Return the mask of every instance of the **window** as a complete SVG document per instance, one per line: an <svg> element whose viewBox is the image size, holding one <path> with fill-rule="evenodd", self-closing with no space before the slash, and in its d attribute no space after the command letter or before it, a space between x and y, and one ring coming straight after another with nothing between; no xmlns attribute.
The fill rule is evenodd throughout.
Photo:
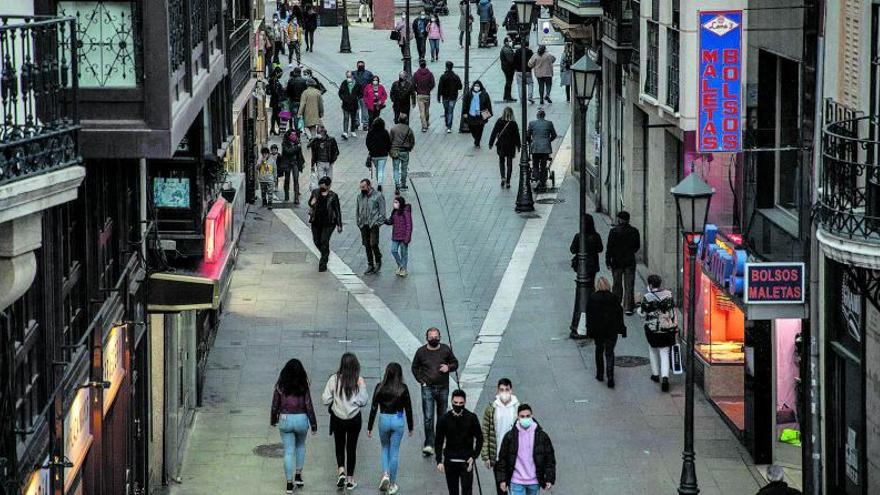
<svg viewBox="0 0 880 495"><path fill-rule="evenodd" d="M632 7L633 16L632 33L632 47L631 64L633 70L638 71L640 62L639 54L641 47L640 48L641 14L640 0L633 0Z"/></svg>
<svg viewBox="0 0 880 495"><path fill-rule="evenodd" d="M659 53L659 26L657 22L653 20L646 21L647 31L647 47L646 70L644 89L644 93L656 98L658 93L658 75Z"/></svg>
<svg viewBox="0 0 880 495"><path fill-rule="evenodd" d="M679 109L679 32L674 28L671 27L666 29L667 35L667 95L666 102L669 107L676 111Z"/></svg>
<svg viewBox="0 0 880 495"><path fill-rule="evenodd" d="M801 169L798 159L798 149L800 114L800 70L798 62L764 51L759 51L757 127L755 134L755 143L759 149L757 153L757 200L759 208L772 208L796 217L801 203Z"/></svg>

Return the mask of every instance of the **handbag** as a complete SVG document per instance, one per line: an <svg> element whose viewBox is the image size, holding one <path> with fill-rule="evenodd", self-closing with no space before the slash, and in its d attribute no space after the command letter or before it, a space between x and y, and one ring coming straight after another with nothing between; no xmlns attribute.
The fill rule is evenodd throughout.
<svg viewBox="0 0 880 495"><path fill-rule="evenodd" d="M319 187L318 181L319 181L318 175L316 170L311 172L309 179L309 190L312 191L317 190Z"/></svg>
<svg viewBox="0 0 880 495"><path fill-rule="evenodd" d="M390 39L392 40L399 41L400 39L400 32L396 30L392 30L390 34Z"/></svg>
<svg viewBox="0 0 880 495"><path fill-rule="evenodd" d="M480 113L481 116L484 121L488 121L491 117L492 115L491 111L487 110L482 110Z"/></svg>
<svg viewBox="0 0 880 495"><path fill-rule="evenodd" d="M680 344L677 343L672 346L670 350L671 356L671 367L674 374L682 374L683 372L681 350Z"/></svg>
<svg viewBox="0 0 880 495"><path fill-rule="evenodd" d="M368 155L367 157L364 165L369 169L373 168L372 167L372 158Z"/></svg>

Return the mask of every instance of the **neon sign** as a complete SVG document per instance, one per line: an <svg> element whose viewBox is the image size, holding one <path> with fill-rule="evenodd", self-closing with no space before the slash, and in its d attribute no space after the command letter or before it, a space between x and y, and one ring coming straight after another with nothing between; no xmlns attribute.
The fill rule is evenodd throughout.
<svg viewBox="0 0 880 495"><path fill-rule="evenodd" d="M750 304L803 304L805 283L804 276L804 263L776 263L746 263L746 278L744 294L744 301Z"/></svg>
<svg viewBox="0 0 880 495"><path fill-rule="evenodd" d="M233 212L232 205L221 196L217 198L209 211L205 221L205 226L204 263L213 263L218 260L230 236L232 223Z"/></svg>
<svg viewBox="0 0 880 495"><path fill-rule="evenodd" d="M703 153L714 152L740 152L742 147L741 128L742 30L742 11L699 11L699 60L698 135L698 150Z"/></svg>

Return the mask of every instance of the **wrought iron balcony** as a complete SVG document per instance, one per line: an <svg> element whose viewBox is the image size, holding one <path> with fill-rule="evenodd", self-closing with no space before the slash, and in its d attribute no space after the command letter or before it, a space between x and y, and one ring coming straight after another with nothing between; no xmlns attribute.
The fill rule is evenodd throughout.
<svg viewBox="0 0 880 495"><path fill-rule="evenodd" d="M230 20L227 30L229 34L229 42L227 48L227 64L230 77L230 94L233 99L237 98L252 76L252 54L250 42L251 36L251 21L247 19Z"/></svg>
<svg viewBox="0 0 880 495"><path fill-rule="evenodd" d="M839 237L863 242L880 243L880 134L880 118L876 116L859 116L851 111L845 120L837 120L827 124L823 131L822 149L823 159L820 196L817 206L818 219L825 231Z"/></svg>
<svg viewBox="0 0 880 495"><path fill-rule="evenodd" d="M77 62L74 43L65 43L70 37L76 38L74 17L18 16L0 16L0 103L2 107L2 121L0 125L0 185L76 164L80 161L77 136L79 125L76 109L77 91Z"/></svg>
<svg viewBox="0 0 880 495"><path fill-rule="evenodd" d="M632 43L633 13L631 0L605 0L603 4L602 31L603 42L611 48L619 50L627 50L632 49Z"/></svg>

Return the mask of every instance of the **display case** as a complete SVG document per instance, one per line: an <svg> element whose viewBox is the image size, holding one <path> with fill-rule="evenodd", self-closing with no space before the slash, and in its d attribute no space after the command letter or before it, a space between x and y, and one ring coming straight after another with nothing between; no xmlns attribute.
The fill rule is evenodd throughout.
<svg viewBox="0 0 880 495"><path fill-rule="evenodd" d="M696 351L705 362L711 364L743 364L744 360L743 340L744 334L745 314L737 305L730 295L717 286L706 274L700 273L699 293L696 309Z"/></svg>

